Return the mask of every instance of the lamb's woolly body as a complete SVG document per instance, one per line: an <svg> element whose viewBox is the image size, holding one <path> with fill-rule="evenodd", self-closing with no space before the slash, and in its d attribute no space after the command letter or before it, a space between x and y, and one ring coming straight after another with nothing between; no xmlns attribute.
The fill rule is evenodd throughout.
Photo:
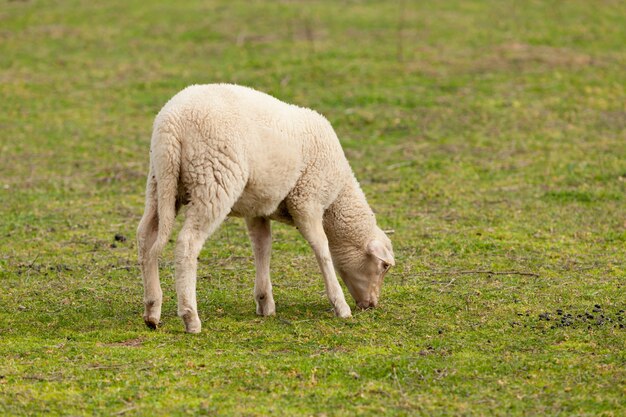
<svg viewBox="0 0 626 417"><path fill-rule="evenodd" d="M180 316L195 313L195 258L204 241L228 215L250 218L273 219L298 226L314 249L324 272L334 276L334 271L328 271L329 254L325 256L323 246L329 247L336 264L350 263L354 247L363 249L377 228L374 216L350 168L336 135L329 122L315 111L282 102L266 94L244 87L226 84L193 85L179 92L164 106L155 119L151 144L151 159L146 198L146 210L138 231L139 250L146 289L145 305L158 304L160 313L160 287L155 289L154 279L157 259L170 235L178 207L189 203L185 223L176 247L177 283ZM266 228L263 223L248 221L252 241ZM328 293L336 310L344 297ZM271 288L268 271L266 279L261 279L263 286ZM258 242L266 242L262 235Z"/></svg>
<svg viewBox="0 0 626 417"><path fill-rule="evenodd" d="M156 174L156 184L163 184L163 198L169 201L189 202L192 192L203 192L196 185L208 186L207 195L217 194L218 199L210 201L198 196L198 200L207 204L218 214L219 209L211 207L225 200L237 199L229 214L242 217L264 216L287 223L292 223L292 217L287 210L298 211L300 200L309 201L314 197L325 210L332 206L332 211L325 214L324 228L332 243L338 244L348 239L356 243L364 243L375 220L362 192L354 177L333 129L325 118L315 111L282 102L271 96L246 87L226 84L190 86L176 95L164 106L155 119L151 148L153 162L150 166ZM162 240L164 245L169 236L174 218L173 214L165 216ZM345 189L345 198L337 201L337 196ZM173 187L174 183L180 177L182 187ZM290 198L290 208L280 205ZM233 195L243 187L243 193L238 196ZM343 238L330 239L338 235Z"/></svg>

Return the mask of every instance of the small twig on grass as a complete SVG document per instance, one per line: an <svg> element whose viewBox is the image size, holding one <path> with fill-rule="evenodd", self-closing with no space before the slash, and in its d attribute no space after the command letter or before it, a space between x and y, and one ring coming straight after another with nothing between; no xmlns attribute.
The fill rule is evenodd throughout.
<svg viewBox="0 0 626 417"><path fill-rule="evenodd" d="M507 271L480 270L463 270L461 271L437 271L427 272L423 275L429 276L440 275L463 275L476 274L499 275L518 275L525 276L540 277L540 275L536 273L532 272L517 271L513 270ZM446 286L450 285L454 280L451 280Z"/></svg>
<svg viewBox="0 0 626 417"><path fill-rule="evenodd" d="M392 366L393 373L393 377L394 381L398 387L399 390L402 398L403 398L404 401L407 401L407 398L404 390L397 376L396 367L394 366Z"/></svg>
<svg viewBox="0 0 626 417"><path fill-rule="evenodd" d="M279 319L280 322L290 326L293 326L293 323L290 321L286 319L280 318Z"/></svg>
<svg viewBox="0 0 626 417"><path fill-rule="evenodd" d="M476 274L499 275L515 275L528 276L539 277L540 275L536 273L531 272L515 271L503 271L481 270L469 270L465 271L458 271L457 274Z"/></svg>
<svg viewBox="0 0 626 417"><path fill-rule="evenodd" d="M124 270L129 271L132 269L138 269L138 267L136 266L120 266L118 267L112 267L108 269L109 271L120 270Z"/></svg>
<svg viewBox="0 0 626 417"><path fill-rule="evenodd" d="M23 379L41 381L46 381L50 380L46 378L38 375L26 375L22 377Z"/></svg>
<svg viewBox="0 0 626 417"><path fill-rule="evenodd" d="M34 265L38 258L39 258L40 254L38 253L33 260L29 263L28 268L28 270L32 269Z"/></svg>
<svg viewBox="0 0 626 417"><path fill-rule="evenodd" d="M456 280L456 278L452 278L449 282L440 289L440 293L441 292L446 288L453 284Z"/></svg>
<svg viewBox="0 0 626 417"><path fill-rule="evenodd" d="M387 170L391 170L407 166L410 166L415 164L415 161L402 161L404 162L400 162L392 164L387 166Z"/></svg>
<svg viewBox="0 0 626 417"><path fill-rule="evenodd" d="M26 271L25 271L28 277L30 277L30 272L34 270L35 263L39 257L40 256L39 252L35 257L29 264L27 267Z"/></svg>
<svg viewBox="0 0 626 417"><path fill-rule="evenodd" d="M114 364L106 365L96 364L92 364L94 365L89 365L87 368L91 370L111 369L115 369L125 366L122 364Z"/></svg>
<svg viewBox="0 0 626 417"><path fill-rule="evenodd" d="M117 412L112 414L112 415L116 416L118 415L122 415L129 411L131 411L137 408L138 407L134 405L129 407L128 407L121 410Z"/></svg>
<svg viewBox="0 0 626 417"><path fill-rule="evenodd" d="M50 374L49 376L37 375L38 374L32 375L26 375L22 376L22 378L28 380L32 380L44 382L59 381L63 380L63 375L62 375L58 373L53 373L55 374Z"/></svg>

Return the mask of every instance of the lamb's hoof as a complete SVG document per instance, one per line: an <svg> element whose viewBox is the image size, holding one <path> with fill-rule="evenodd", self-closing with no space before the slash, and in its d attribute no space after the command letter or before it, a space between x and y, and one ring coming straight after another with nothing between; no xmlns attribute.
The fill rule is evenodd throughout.
<svg viewBox="0 0 626 417"><path fill-rule="evenodd" d="M261 299L257 301L256 308L256 314L260 316L272 316L276 314L274 299Z"/></svg>
<svg viewBox="0 0 626 417"><path fill-rule="evenodd" d="M186 332L192 334L197 334L201 332L201 325L196 325L198 326L186 326Z"/></svg>
<svg viewBox="0 0 626 417"><path fill-rule="evenodd" d="M194 334L201 332L201 323L197 315L191 312L187 312L181 316L185 325L186 332Z"/></svg>
<svg viewBox="0 0 626 417"><path fill-rule="evenodd" d="M143 317L145 324L151 329L157 329L160 323L161 309L161 299L156 300L144 301L145 310L144 311Z"/></svg>
<svg viewBox="0 0 626 417"><path fill-rule="evenodd" d="M340 318L348 318L352 317L351 311L349 306L346 304L344 305L335 307L334 312L335 310L335 315Z"/></svg>
<svg viewBox="0 0 626 417"><path fill-rule="evenodd" d="M158 318L154 317L152 317L144 316L144 321L147 327L153 330L157 329L159 325L160 321Z"/></svg>

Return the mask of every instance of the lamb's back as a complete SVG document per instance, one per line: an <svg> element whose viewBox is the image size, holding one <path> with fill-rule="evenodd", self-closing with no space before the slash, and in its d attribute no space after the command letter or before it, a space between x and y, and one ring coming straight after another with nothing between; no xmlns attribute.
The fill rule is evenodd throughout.
<svg viewBox="0 0 626 417"><path fill-rule="evenodd" d="M207 167L212 165L211 159L226 160L230 166L237 166L238 171L245 174L246 186L244 192L233 209L233 213L245 216L256 215L269 215L290 195L320 195L325 200L333 199L342 178L351 172L337 138L329 122L315 111L283 102L267 94L246 87L229 84L192 85L178 93L165 105L157 117L155 124L174 126L183 145L183 175L187 172L185 166ZM190 171L191 183L204 172L195 173Z"/></svg>

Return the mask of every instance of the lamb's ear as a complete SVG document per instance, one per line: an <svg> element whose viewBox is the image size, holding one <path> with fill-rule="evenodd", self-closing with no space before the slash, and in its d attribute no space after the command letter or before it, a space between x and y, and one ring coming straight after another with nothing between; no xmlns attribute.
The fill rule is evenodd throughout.
<svg viewBox="0 0 626 417"><path fill-rule="evenodd" d="M395 266L395 261L392 254L379 239L374 239L368 243L367 248L367 252L381 260L387 264L391 266Z"/></svg>

